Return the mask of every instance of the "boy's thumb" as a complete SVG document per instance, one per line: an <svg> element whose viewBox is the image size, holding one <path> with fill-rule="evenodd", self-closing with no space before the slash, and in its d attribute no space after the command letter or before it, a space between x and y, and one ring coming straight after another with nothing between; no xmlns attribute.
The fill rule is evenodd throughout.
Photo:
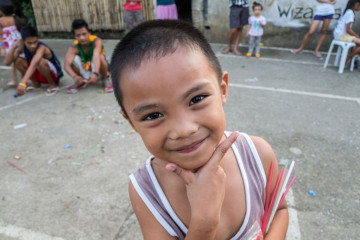
<svg viewBox="0 0 360 240"><path fill-rule="evenodd" d="M194 173L188 170L182 168L173 163L170 163L165 166L167 170L175 173L180 177L181 177L186 184L190 184L191 183L193 178L194 178Z"/></svg>

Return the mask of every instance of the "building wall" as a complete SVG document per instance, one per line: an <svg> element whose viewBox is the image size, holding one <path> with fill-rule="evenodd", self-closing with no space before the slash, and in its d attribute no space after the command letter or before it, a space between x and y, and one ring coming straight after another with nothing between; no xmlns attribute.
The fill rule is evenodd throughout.
<svg viewBox="0 0 360 240"><path fill-rule="evenodd" d="M119 31L124 30L123 15L123 5L126 0L31 0L36 20L37 29L41 32L71 32L71 24L74 19L81 18L87 21L91 29L97 31L102 31L106 30L111 31ZM149 20L154 18L154 13L153 0L143 0L142 3L143 12L145 19Z"/></svg>
<svg viewBox="0 0 360 240"><path fill-rule="evenodd" d="M267 18L267 23L262 40L265 46L285 47L294 48L299 46L304 36L308 31L315 12L316 0L255 0L264 6L263 15ZM193 4L192 8L193 14L193 21L194 25L200 28L210 42L226 43L229 31L229 0L193 0ZM335 7L335 14L328 30L327 37L321 50L326 51L332 39L332 32L338 20L346 6L347 0L337 0ZM317 41L317 33L310 41L307 47L309 49L314 49ZM353 30L360 33L360 24L355 21ZM248 40L245 36L245 28L243 34L242 43L247 44ZM250 0L250 10L254 0ZM317 32L320 30L320 26Z"/></svg>

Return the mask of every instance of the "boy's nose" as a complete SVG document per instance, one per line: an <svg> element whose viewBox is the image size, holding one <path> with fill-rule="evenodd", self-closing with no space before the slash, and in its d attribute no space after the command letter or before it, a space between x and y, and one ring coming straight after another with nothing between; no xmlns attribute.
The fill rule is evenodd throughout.
<svg viewBox="0 0 360 240"><path fill-rule="evenodd" d="M173 140L186 138L190 136L198 130L199 126L195 122L190 119L177 119L171 123L170 128L169 138Z"/></svg>

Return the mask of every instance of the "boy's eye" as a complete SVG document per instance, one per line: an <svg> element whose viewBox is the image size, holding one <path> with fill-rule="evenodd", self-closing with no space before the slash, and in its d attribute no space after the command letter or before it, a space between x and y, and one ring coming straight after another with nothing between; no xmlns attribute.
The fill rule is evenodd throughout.
<svg viewBox="0 0 360 240"><path fill-rule="evenodd" d="M197 95L199 96L195 96L195 97L191 99L189 106L190 104L190 106L199 102L203 100L203 99L207 97L206 95Z"/></svg>
<svg viewBox="0 0 360 240"><path fill-rule="evenodd" d="M157 119L163 116L161 113L155 112L156 113L152 113L148 115L143 118L143 121L149 121Z"/></svg>

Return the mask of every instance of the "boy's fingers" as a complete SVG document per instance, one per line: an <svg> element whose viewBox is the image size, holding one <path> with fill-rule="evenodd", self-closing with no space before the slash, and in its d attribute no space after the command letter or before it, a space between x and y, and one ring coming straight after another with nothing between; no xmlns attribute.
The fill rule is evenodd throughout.
<svg viewBox="0 0 360 240"><path fill-rule="evenodd" d="M170 163L166 165L166 169L177 174L177 175L181 177L186 184L190 184L192 181L194 177L194 173L188 170L186 170L180 167L175 164L171 163Z"/></svg>
<svg viewBox="0 0 360 240"><path fill-rule="evenodd" d="M235 141L239 135L239 133L237 132L233 132L230 136L225 139L215 150L209 162L209 164L216 167L216 170L219 165L223 157L228 150Z"/></svg>

